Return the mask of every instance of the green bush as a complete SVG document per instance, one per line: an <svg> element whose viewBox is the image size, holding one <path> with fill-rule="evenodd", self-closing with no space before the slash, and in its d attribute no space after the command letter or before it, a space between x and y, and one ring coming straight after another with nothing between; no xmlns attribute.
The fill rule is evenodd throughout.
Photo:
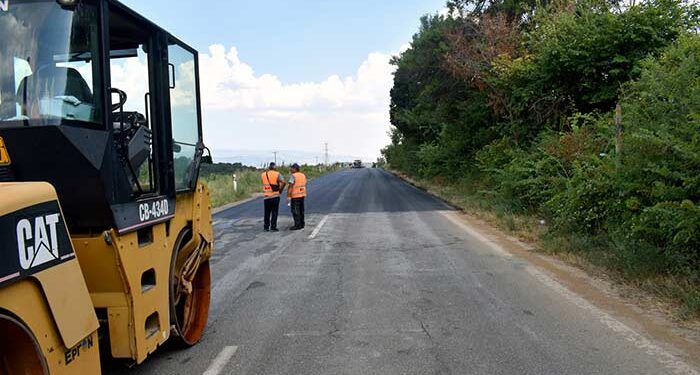
<svg viewBox="0 0 700 375"><path fill-rule="evenodd" d="M615 181L614 173L611 169L606 160L577 163L572 169L570 177L565 182L561 190L556 192L544 205L545 211L550 221L551 230L562 232L573 232L590 235L596 235L607 232L611 219L619 217L620 213L621 201Z"/></svg>
<svg viewBox="0 0 700 375"><path fill-rule="evenodd" d="M670 274L685 274L700 266L700 210L691 201L684 201L680 203L674 202L663 202L644 209L636 215L623 227L626 231L626 240L636 245L641 245L653 248L657 254L668 260L663 263L668 264L662 272Z"/></svg>

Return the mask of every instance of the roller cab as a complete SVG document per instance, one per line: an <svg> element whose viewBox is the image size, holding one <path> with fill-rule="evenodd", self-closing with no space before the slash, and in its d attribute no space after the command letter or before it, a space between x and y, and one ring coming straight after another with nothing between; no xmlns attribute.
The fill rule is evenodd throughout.
<svg viewBox="0 0 700 375"><path fill-rule="evenodd" d="M18 361L34 363L54 375L60 347L76 350L61 363L75 366L99 344L102 352L131 364L142 362L167 340L176 340L184 347L196 344L204 333L208 317L211 281L209 268L213 239L209 192L197 179L205 148L202 137L198 52L182 41L115 0L0 0L0 171L1 239L5 284L0 284L0 295L8 320L20 328L6 338L26 331L43 359L16 356ZM100 373L93 368L71 374ZM25 310L24 305L44 307Z"/></svg>

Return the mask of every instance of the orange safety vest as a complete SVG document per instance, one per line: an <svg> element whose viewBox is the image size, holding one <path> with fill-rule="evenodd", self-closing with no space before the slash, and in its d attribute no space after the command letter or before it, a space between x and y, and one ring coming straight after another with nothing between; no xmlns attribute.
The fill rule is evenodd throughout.
<svg viewBox="0 0 700 375"><path fill-rule="evenodd" d="M278 185L279 176L279 172L271 170L269 170L261 174L261 176L263 187L263 193L265 197L269 197L281 195L279 191L276 192L272 190L272 185Z"/></svg>
<svg viewBox="0 0 700 375"><path fill-rule="evenodd" d="M296 172L298 173L293 173L294 181L293 187L289 193L290 198L302 198L307 196L306 188L306 184L307 180L305 175L300 172Z"/></svg>

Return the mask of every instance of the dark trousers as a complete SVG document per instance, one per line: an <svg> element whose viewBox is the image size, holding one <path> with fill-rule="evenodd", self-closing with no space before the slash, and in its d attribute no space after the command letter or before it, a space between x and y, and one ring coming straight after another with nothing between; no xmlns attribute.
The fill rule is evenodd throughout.
<svg viewBox="0 0 700 375"><path fill-rule="evenodd" d="M275 198L265 199L264 202L264 229L277 229L277 222L279 210L280 197Z"/></svg>
<svg viewBox="0 0 700 375"><path fill-rule="evenodd" d="M305 221L304 217L305 213L305 208L304 206L305 198L292 198L291 201L291 209L294 221L294 227L301 228L305 227Z"/></svg>

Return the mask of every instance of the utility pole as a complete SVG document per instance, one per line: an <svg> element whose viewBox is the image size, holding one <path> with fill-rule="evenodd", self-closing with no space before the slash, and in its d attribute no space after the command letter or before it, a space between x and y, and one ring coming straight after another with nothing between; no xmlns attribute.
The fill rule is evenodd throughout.
<svg viewBox="0 0 700 375"><path fill-rule="evenodd" d="M329 164L329 157L328 142L325 142L324 145L325 163L326 166L330 165Z"/></svg>
<svg viewBox="0 0 700 375"><path fill-rule="evenodd" d="M615 134L616 164L618 169L620 168L622 161L622 152L623 154L622 145L622 109L620 104L617 104L615 111L614 121L615 123Z"/></svg>
<svg viewBox="0 0 700 375"><path fill-rule="evenodd" d="M277 151L273 151L274 157L274 163L277 164L277 156L278 152Z"/></svg>

